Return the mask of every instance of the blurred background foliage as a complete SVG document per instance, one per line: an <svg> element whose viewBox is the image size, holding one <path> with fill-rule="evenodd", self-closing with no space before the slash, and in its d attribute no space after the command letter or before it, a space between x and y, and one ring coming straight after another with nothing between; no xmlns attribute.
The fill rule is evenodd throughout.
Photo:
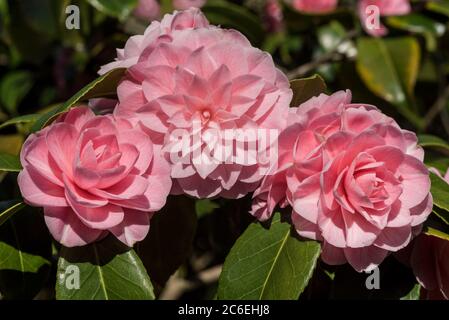
<svg viewBox="0 0 449 320"><path fill-rule="evenodd" d="M325 80L329 92L351 88L355 102L373 103L398 121L401 126L418 133L424 146L428 148L425 161L443 171L449 166L449 0L412 1L413 12L407 15L381 19L389 30L388 36L381 38L369 37L362 29L356 10L356 1L342 0L337 10L328 14L314 15L298 12L289 3L279 2L282 18L274 24L267 12L267 0L208 0L202 9L211 23L239 30L256 46L272 54L277 65L293 80L318 74ZM21 208L19 202L11 199L21 198L13 175L1 171L8 155L17 155L36 115L64 102L85 85L96 78L99 67L114 59L117 48L122 48L130 35L143 32L149 23L133 14L139 0L0 0L0 124L0 153L5 155L0 162L0 207L11 210L0 216L0 291L3 298L53 298L59 245L52 243L37 209L28 208L5 223L7 215ZM236 201L216 200L194 200L178 197L170 199L164 215L156 215L152 223L152 233L136 249L151 277L156 294L164 298L214 298L220 267L233 244L252 220L248 213L250 197ZM348 266L330 268L320 264L302 298L359 297L373 297L361 284L352 291L345 287L345 278L356 275ZM376 292L377 297L395 298L405 296L415 288L413 275L390 256L385 271L395 289ZM80 29L66 29L66 7L74 4L80 8ZM174 10L170 0L161 0L161 12L166 13ZM9 119L28 114L13 126L8 124ZM174 271L176 275L170 286L165 285ZM404 276L394 277L399 271Z"/></svg>

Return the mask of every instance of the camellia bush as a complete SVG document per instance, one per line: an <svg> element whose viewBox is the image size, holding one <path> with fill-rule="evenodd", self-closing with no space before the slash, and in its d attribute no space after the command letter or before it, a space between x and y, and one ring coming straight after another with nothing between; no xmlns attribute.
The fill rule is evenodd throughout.
<svg viewBox="0 0 449 320"><path fill-rule="evenodd" d="M174 0L0 1L0 201L0 299L114 300L125 299L279 299L294 300L335 299L449 299L449 124L449 0L246 0Z"/></svg>

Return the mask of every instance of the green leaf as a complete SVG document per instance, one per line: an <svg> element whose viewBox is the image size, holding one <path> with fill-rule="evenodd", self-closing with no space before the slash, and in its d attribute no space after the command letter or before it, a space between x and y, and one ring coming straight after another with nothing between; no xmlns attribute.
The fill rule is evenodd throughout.
<svg viewBox="0 0 449 320"><path fill-rule="evenodd" d="M1 209L0 216L0 226L1 226L10 218L16 213L26 207L26 206L23 202L16 200L13 200L9 201L4 201L0 202L0 211Z"/></svg>
<svg viewBox="0 0 449 320"><path fill-rule="evenodd" d="M431 192L433 199L434 206L436 206L441 209L448 211L449 211L449 184L438 176L432 172L430 172L431 186Z"/></svg>
<svg viewBox="0 0 449 320"><path fill-rule="evenodd" d="M121 20L125 20L132 12L137 5L138 0L86 0L98 10L103 13L110 16L115 17Z"/></svg>
<svg viewBox="0 0 449 320"><path fill-rule="evenodd" d="M22 100L28 93L31 89L34 83L33 77L31 73L27 71L14 71L7 74L1 79L0 86L0 102L10 114L16 114L18 106Z"/></svg>
<svg viewBox="0 0 449 320"><path fill-rule="evenodd" d="M427 47L430 51L434 51L437 47L436 38L441 36L445 33L446 29L445 25L423 15L414 13L409 15L388 17L387 22L389 25L398 29L405 30L410 32L424 35L427 43Z"/></svg>
<svg viewBox="0 0 449 320"><path fill-rule="evenodd" d="M238 30L247 36L254 45L261 44L265 33L265 31L262 25L261 19L244 7L224 0L208 0L206 4L202 9L202 10L212 24L221 26L227 28L232 28Z"/></svg>
<svg viewBox="0 0 449 320"><path fill-rule="evenodd" d="M112 236L110 236L99 242L91 244L87 246L71 248L62 247L58 264L56 290L56 298L59 300L152 300L155 298L151 281L142 263L136 253L131 249L124 245ZM71 275L75 276L79 275L79 290L76 285L76 279L70 278ZM80 270L76 274L73 270Z"/></svg>
<svg viewBox="0 0 449 320"><path fill-rule="evenodd" d="M431 11L448 16L449 18L449 1L447 0L437 0L435 1L430 1L426 3L426 8Z"/></svg>
<svg viewBox="0 0 449 320"><path fill-rule="evenodd" d="M296 107L313 97L325 92L326 88L326 85L323 79L319 75L315 75L308 78L297 79L290 81L290 85L293 92L293 96L291 104L292 107Z"/></svg>
<svg viewBox="0 0 449 320"><path fill-rule="evenodd" d="M432 227L428 226L424 229L423 233L427 235L432 236L445 240L449 241L449 232L442 231L439 229Z"/></svg>
<svg viewBox="0 0 449 320"><path fill-rule="evenodd" d="M410 291L409 293L400 299L401 300L419 300L420 296L421 286L418 284L416 284Z"/></svg>
<svg viewBox="0 0 449 320"><path fill-rule="evenodd" d="M211 214L215 209L220 208L218 204L208 199L199 199L201 200L196 200L195 205L195 210L198 218Z"/></svg>
<svg viewBox="0 0 449 320"><path fill-rule="evenodd" d="M14 155L9 154L0 152L0 171L13 172L19 172L22 168L19 157Z"/></svg>
<svg viewBox="0 0 449 320"><path fill-rule="evenodd" d="M46 0L28 0L26 1L20 1L19 6L24 20L33 30L50 38L54 38L57 36L59 28L58 19L58 14L62 8L57 4L62 1Z"/></svg>
<svg viewBox="0 0 449 320"><path fill-rule="evenodd" d="M4 153L12 155L17 155L20 153L24 139L23 135L19 134L12 134L10 135L1 135L0 138L0 153Z"/></svg>
<svg viewBox="0 0 449 320"><path fill-rule="evenodd" d="M234 245L225 261L222 273L219 280L218 299L251 299L255 300L272 299L297 299L303 291L312 275L318 258L320 254L320 246L318 242L300 240L291 234L290 224L280 222L280 214L276 214L268 231L259 223L252 223Z"/></svg>
<svg viewBox="0 0 449 320"><path fill-rule="evenodd" d="M32 128L32 132L38 131L47 125L52 119L65 112L72 107L83 101L95 98L115 96L116 94L116 89L119 82L122 78L126 70L127 69L121 68L119 69L115 69L103 75L87 85L71 98L64 104L48 112L40 117L35 123Z"/></svg>
<svg viewBox="0 0 449 320"><path fill-rule="evenodd" d="M449 151L449 144L444 140L437 136L432 135L428 134L422 134L418 135L419 144L423 147L442 149L442 150Z"/></svg>
<svg viewBox="0 0 449 320"><path fill-rule="evenodd" d="M0 291L5 299L33 299L42 288L48 277L50 271L51 249L51 240L42 216L34 208L28 207L19 214L15 215L0 227Z"/></svg>
<svg viewBox="0 0 449 320"><path fill-rule="evenodd" d="M186 197L169 197L167 203L162 210L154 215L151 220L151 230L146 238L141 242L137 244L136 250L145 266L154 284L162 287L173 273L182 265L190 255L196 230L197 220L195 209L194 200Z"/></svg>
<svg viewBox="0 0 449 320"><path fill-rule="evenodd" d="M434 214L439 217L442 221L449 225L449 212L436 207L436 205L433 209L433 214Z"/></svg>
<svg viewBox="0 0 449 320"><path fill-rule="evenodd" d="M374 93L387 101L397 108L397 110L413 124L420 129L423 125L423 119L416 114L413 110L412 100L415 85L419 69L420 53L420 48L416 39L409 37L404 37L400 38L387 39L369 38L362 38L358 39L357 44L358 52L356 64L357 70L361 78L367 87Z"/></svg>
<svg viewBox="0 0 449 320"><path fill-rule="evenodd" d="M30 124L35 122L40 116L39 114L27 114L29 115L20 116L6 121L0 125L0 129L13 125L22 124Z"/></svg>

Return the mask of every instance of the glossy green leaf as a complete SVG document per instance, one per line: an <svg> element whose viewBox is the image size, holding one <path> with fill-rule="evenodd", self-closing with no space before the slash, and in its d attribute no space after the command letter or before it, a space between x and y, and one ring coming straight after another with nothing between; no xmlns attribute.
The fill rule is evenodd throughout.
<svg viewBox="0 0 449 320"><path fill-rule="evenodd" d="M326 88L326 85L323 79L319 75L315 75L308 78L297 79L290 81L290 85L293 92L293 96L291 104L292 107L296 107L313 97L325 92Z"/></svg>
<svg viewBox="0 0 449 320"><path fill-rule="evenodd" d="M13 125L24 124L31 124L35 122L40 116L39 114L27 114L29 115L20 116L6 121L0 125L0 129Z"/></svg>
<svg viewBox="0 0 449 320"><path fill-rule="evenodd" d="M433 199L434 206L436 206L441 209L448 211L449 211L449 184L434 173L430 172L431 186L431 192Z"/></svg>
<svg viewBox="0 0 449 320"><path fill-rule="evenodd" d="M225 28L232 28L238 30L247 36L251 42L255 45L262 43L263 38L265 31L263 27L260 18L247 9L234 3L222 0L208 0L206 4L202 9L202 10L212 24L221 26Z"/></svg>
<svg viewBox="0 0 449 320"><path fill-rule="evenodd" d="M0 101L6 110L11 114L16 114L18 106L22 100L28 93L31 89L34 83L33 77L31 73L27 71L14 71L7 74L1 79L0 86Z"/></svg>
<svg viewBox="0 0 449 320"><path fill-rule="evenodd" d="M56 290L56 298L59 300L152 300L155 298L151 281L142 263L136 253L131 249L125 246L112 236L110 236L99 242L82 247L69 248L63 247L60 252L60 256L58 264Z"/></svg>
<svg viewBox="0 0 449 320"><path fill-rule="evenodd" d="M372 38L362 38L358 39L357 44L358 52L356 64L357 70L361 78L365 84L372 92L394 105L401 114L417 127L422 127L424 120L413 111L413 104L412 100L414 88L419 70L420 52L420 48L416 39L409 37L403 37L401 38L384 39Z"/></svg>
<svg viewBox="0 0 449 320"><path fill-rule="evenodd" d="M225 261L219 282L218 293L218 299L250 299L259 300L266 299L270 300L281 299L297 299L303 291L312 275L320 252L320 244L314 241L300 240L291 234L291 224L280 222L280 215L276 214L268 230L258 223L252 223L234 245Z"/></svg>
<svg viewBox="0 0 449 320"><path fill-rule="evenodd" d="M13 172L19 172L22 168L19 157L14 155L9 154L0 152L0 171Z"/></svg>
<svg viewBox="0 0 449 320"><path fill-rule="evenodd" d="M10 218L16 213L26 207L26 205L22 202L17 200L14 200L10 201L4 201L0 202L0 208L1 212L0 213L0 226L1 226Z"/></svg>
<svg viewBox="0 0 449 320"><path fill-rule="evenodd" d="M48 124L52 119L65 112L72 107L83 101L95 98L116 96L116 89L119 82L122 78L126 70L122 68L120 69L115 69L103 75L87 85L65 103L41 116L35 123L32 128L33 132L40 130Z"/></svg>
<svg viewBox="0 0 449 320"><path fill-rule="evenodd" d="M18 214L15 215L0 227L0 291L5 299L32 299L42 289L43 285L48 278L50 270L51 250L51 239L48 232L41 214L35 209L28 207Z"/></svg>
<svg viewBox="0 0 449 320"><path fill-rule="evenodd" d="M101 12L110 16L115 17L121 20L126 19L131 13L137 5L138 0L86 0L94 7Z"/></svg>
<svg viewBox="0 0 449 320"><path fill-rule="evenodd" d="M449 17L449 1L447 0L434 0L426 3L426 8L429 10L445 15Z"/></svg>
<svg viewBox="0 0 449 320"><path fill-rule="evenodd" d="M197 221L194 200L186 197L176 196L178 197L170 197L163 209L154 215L151 220L151 231L147 237L141 242L137 244L136 250L145 266L154 284L162 287L169 278L186 260L190 256L196 229Z"/></svg>

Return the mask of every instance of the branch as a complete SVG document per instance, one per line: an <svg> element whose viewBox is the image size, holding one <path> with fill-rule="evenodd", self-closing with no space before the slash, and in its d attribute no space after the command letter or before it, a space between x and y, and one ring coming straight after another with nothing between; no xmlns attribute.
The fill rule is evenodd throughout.
<svg viewBox="0 0 449 320"><path fill-rule="evenodd" d="M437 115L443 110L449 101L449 84L443 91L435 103L430 109L424 118L424 129L428 128L428 127L432 122Z"/></svg>
<svg viewBox="0 0 449 320"><path fill-rule="evenodd" d="M338 52L339 48L342 44L358 35L358 30L352 30L347 33L345 37L341 39L334 49L316 58L312 61L302 65L286 74L290 81L291 80L297 78L305 76L306 74L320 66L322 64L330 62L337 61L341 60L344 55Z"/></svg>
<svg viewBox="0 0 449 320"><path fill-rule="evenodd" d="M205 284L211 284L218 281L222 269L222 265L218 265L202 271L201 271L194 280L190 281L182 278L179 278L177 274L170 278L165 288L162 292L159 297L160 300L174 300L179 299L182 295L184 293Z"/></svg>

